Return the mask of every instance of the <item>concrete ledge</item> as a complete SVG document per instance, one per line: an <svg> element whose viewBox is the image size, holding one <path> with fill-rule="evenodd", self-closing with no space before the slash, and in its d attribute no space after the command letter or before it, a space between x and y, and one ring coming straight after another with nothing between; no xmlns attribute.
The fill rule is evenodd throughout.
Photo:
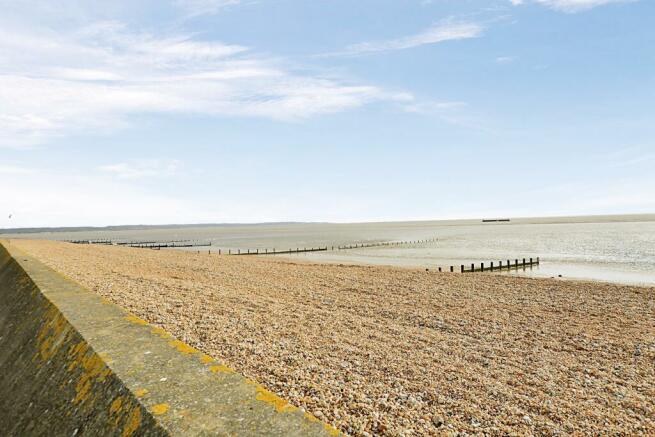
<svg viewBox="0 0 655 437"><path fill-rule="evenodd" d="M7 436L49 435L115 435L119 436L218 435L254 435L315 436L338 435L337 431L206 355L175 339L162 329L152 326L48 268L4 241L0 246L0 431Z"/></svg>

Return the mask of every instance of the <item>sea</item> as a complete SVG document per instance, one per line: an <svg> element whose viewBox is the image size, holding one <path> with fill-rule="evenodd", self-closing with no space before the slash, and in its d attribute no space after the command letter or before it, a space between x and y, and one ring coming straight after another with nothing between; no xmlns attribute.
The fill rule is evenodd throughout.
<svg viewBox="0 0 655 437"><path fill-rule="evenodd" d="M636 215L529 218L511 218L507 221L486 221L500 218L457 220L356 223L289 223L218 225L192 225L134 229L58 231L2 234L2 238L28 238L62 240L108 239L115 242L140 241L156 241L161 242L187 240L212 245L175 249L217 253L273 250L279 251L300 248L327 247L331 250L274 256L330 263L383 265L448 270L452 265L457 272L460 266L503 261L527 258L540 258L540 265L499 274L593 280L648 286L655 286L655 214ZM342 245L384 243L395 242L403 244L338 250Z"/></svg>

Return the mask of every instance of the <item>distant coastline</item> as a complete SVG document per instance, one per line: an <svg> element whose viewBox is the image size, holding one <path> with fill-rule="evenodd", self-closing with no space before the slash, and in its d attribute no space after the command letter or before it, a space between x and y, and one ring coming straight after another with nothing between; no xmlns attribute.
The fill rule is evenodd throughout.
<svg viewBox="0 0 655 437"><path fill-rule="evenodd" d="M466 218L460 219L414 220L396 220L353 222L301 221L267 222L247 223L208 223L186 224L171 224L149 225L145 224L127 225L93 226L28 227L6 228L0 228L0 234L27 234L53 232L92 232L115 231L130 231L168 229L207 228L222 227L247 227L270 226L315 225L362 225L413 223L434 223L442 225L461 225L497 222L510 222L514 224L545 224L568 223L595 223L655 221L655 213L644 213L642 214L628 214L573 216L519 217L515 217L499 219Z"/></svg>

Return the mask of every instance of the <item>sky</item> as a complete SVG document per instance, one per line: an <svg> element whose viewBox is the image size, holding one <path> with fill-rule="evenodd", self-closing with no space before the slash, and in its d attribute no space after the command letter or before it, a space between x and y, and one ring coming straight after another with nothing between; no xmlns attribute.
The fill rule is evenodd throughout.
<svg viewBox="0 0 655 437"><path fill-rule="evenodd" d="M0 1L0 228L12 227L294 221L330 221L335 222L639 213L655 213L655 2L644 0L149 0L136 1L58 0Z"/></svg>

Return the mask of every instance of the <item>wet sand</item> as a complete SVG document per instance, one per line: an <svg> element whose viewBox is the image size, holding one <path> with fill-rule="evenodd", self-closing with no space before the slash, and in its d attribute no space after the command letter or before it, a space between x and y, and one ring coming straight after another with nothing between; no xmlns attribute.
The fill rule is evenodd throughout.
<svg viewBox="0 0 655 437"><path fill-rule="evenodd" d="M88 246L45 241L11 240L13 244L94 291L216 358L351 435L447 435L459 432L493 434L655 434L655 287L635 287L600 283L536 279L479 274L453 274L395 267L326 265L256 257L234 257L118 247Z"/></svg>

